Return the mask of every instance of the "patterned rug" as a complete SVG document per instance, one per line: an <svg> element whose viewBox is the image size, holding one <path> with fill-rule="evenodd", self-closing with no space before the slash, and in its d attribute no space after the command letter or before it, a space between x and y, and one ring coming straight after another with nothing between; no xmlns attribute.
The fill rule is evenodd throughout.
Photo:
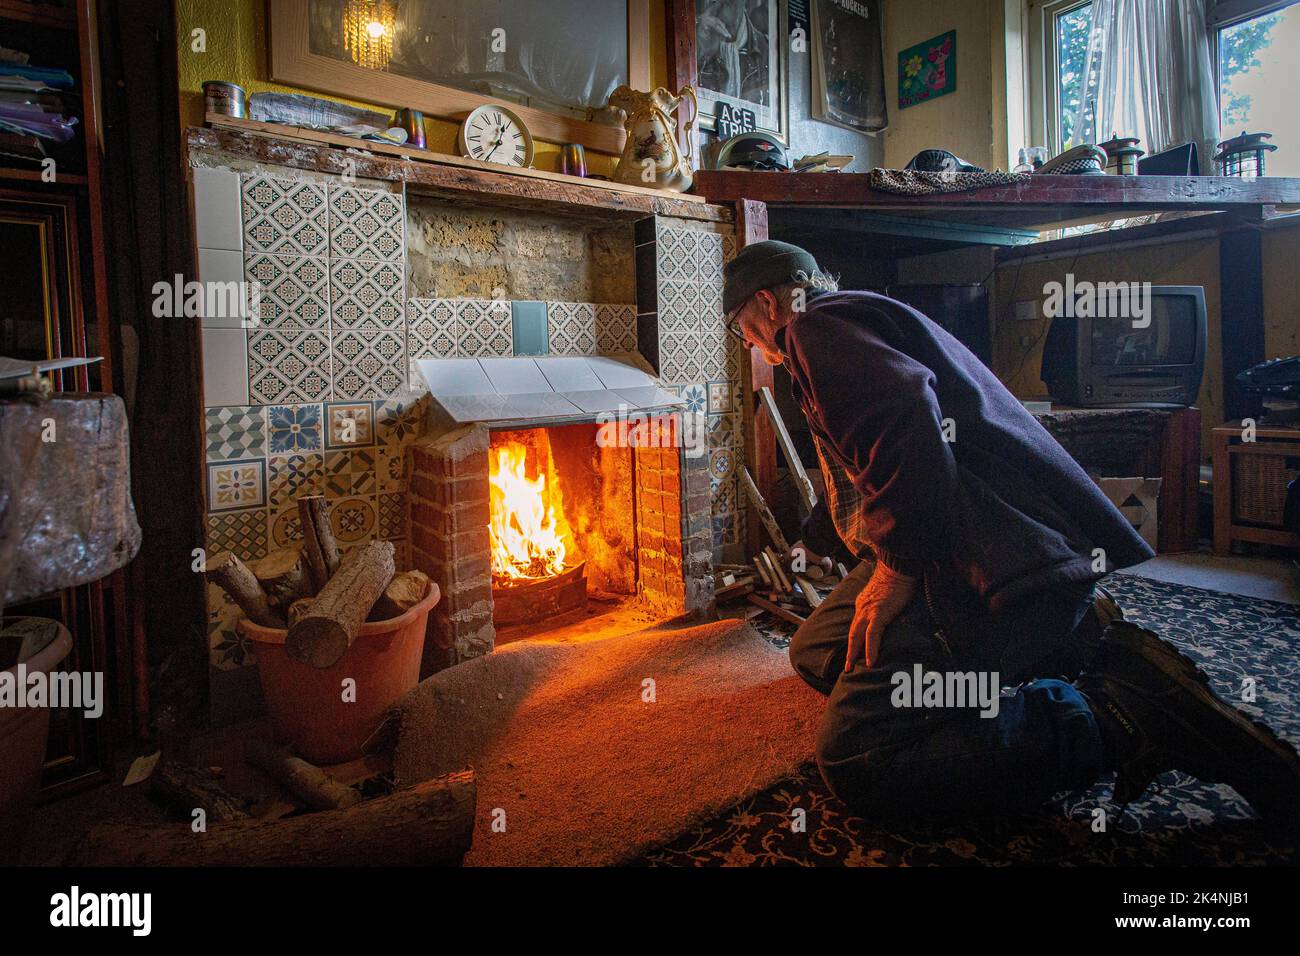
<svg viewBox="0 0 1300 956"><path fill-rule="evenodd" d="M1109 777L1086 792L1063 796L1032 814L986 823L943 827L883 828L853 814L827 790L814 765L643 858L651 866L751 866L755 865L840 866L1004 865L1247 865L1300 863L1300 846L1269 839L1252 817L1245 802L1228 786L1204 784L1181 773L1168 773L1140 800L1123 809L1112 803ZM1296 607L1125 575L1113 575L1106 583L1131 620L1172 640L1205 670L1215 690L1266 722L1292 743L1300 740L1300 621ZM769 641L787 647L792 627L764 623ZM1255 702L1241 703L1243 683L1254 681ZM1104 812L1104 830L1099 829L1098 809Z"/></svg>

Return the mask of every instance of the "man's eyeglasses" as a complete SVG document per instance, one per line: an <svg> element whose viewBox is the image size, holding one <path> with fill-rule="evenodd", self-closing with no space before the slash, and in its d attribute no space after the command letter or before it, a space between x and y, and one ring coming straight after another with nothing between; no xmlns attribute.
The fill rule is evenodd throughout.
<svg viewBox="0 0 1300 956"><path fill-rule="evenodd" d="M738 340L748 348L748 342L740 326L739 317L745 306L743 304L725 317L725 327L727 332Z"/></svg>

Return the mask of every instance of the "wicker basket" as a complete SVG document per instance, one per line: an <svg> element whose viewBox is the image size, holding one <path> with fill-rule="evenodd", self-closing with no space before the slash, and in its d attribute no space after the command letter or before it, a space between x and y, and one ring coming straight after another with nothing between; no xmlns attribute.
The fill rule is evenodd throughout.
<svg viewBox="0 0 1300 956"><path fill-rule="evenodd" d="M1234 470L1232 480L1234 521L1279 528L1283 528L1283 515L1288 483L1300 475L1300 468L1288 466L1300 461L1300 445L1295 458L1277 455L1240 453L1232 456Z"/></svg>

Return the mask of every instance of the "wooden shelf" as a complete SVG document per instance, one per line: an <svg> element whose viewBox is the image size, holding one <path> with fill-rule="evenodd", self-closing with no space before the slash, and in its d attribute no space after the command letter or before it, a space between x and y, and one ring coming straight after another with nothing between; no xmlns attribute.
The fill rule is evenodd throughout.
<svg viewBox="0 0 1300 956"><path fill-rule="evenodd" d="M1107 176L1034 176L1027 182L961 192L920 196L901 195L872 189L866 173L805 174L711 170L697 172L694 191L714 202L759 201L775 208L805 208L828 207L888 211L901 215L926 215L932 218L1012 228L1025 228L1135 216L1162 211L1245 211L1268 217L1278 206L1300 206L1300 178L1271 177L1254 180L1219 177Z"/></svg>
<svg viewBox="0 0 1300 956"><path fill-rule="evenodd" d="M421 194L543 210L567 215L606 216L634 219L656 214L709 221L730 222L731 208L712 204L704 197L530 169L516 169L443 154L351 138L294 127L235 119L217 114L208 114L208 128L192 127L185 132L188 150L210 150L247 156L266 163L337 174L347 171L347 163L356 177L405 182L409 190Z"/></svg>
<svg viewBox="0 0 1300 956"><path fill-rule="evenodd" d="M56 7L17 0L0 0L0 18L18 21L35 25L71 31L76 31L78 27L76 8L68 7Z"/></svg>
<svg viewBox="0 0 1300 956"><path fill-rule="evenodd" d="M56 182L44 183L41 170L37 169L29 169L0 167L0 181L17 181L35 183L54 186L63 185L85 186L88 182L88 178L85 174L61 172L57 174Z"/></svg>

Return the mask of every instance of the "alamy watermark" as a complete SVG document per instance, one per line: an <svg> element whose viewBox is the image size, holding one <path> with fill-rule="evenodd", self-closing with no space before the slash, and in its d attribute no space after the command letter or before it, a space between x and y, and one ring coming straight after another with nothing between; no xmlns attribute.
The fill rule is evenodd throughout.
<svg viewBox="0 0 1300 956"><path fill-rule="evenodd" d="M238 319L242 327L248 328L260 325L262 316L261 306L263 291L262 284L257 281L186 281L183 275L177 273L170 282L161 279L152 286L153 299L152 312L155 317L170 318Z"/></svg>
<svg viewBox="0 0 1300 956"><path fill-rule="evenodd" d="M0 708L66 708L83 711L85 717L95 719L102 715L104 707L104 676L102 672L68 672L50 673L37 669L29 670L25 663L20 663L11 669L0 672Z"/></svg>
<svg viewBox="0 0 1300 956"><path fill-rule="evenodd" d="M1136 330L1150 327L1153 295L1151 282L1106 282L1076 281L1074 274L1068 273L1064 283L1053 281L1044 285L1044 314L1049 318L1129 318Z"/></svg>
<svg viewBox="0 0 1300 956"><path fill-rule="evenodd" d="M894 688L890 698L891 704L897 708L940 709L977 709L982 718L996 718L1000 708L1000 676L998 672L980 671L927 671L918 662L909 670L894 671L890 681Z"/></svg>

